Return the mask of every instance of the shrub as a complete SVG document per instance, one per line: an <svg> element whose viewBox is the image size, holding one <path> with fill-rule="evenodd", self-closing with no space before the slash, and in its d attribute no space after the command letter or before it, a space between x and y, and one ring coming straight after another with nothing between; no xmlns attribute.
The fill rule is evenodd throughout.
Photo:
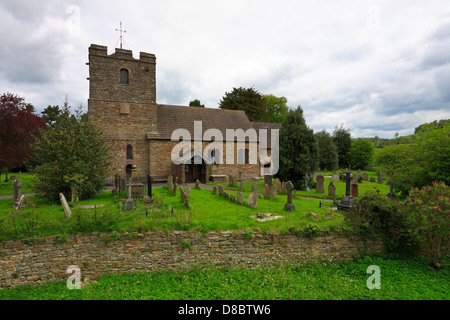
<svg viewBox="0 0 450 320"><path fill-rule="evenodd" d="M410 196L405 200L403 205L400 207L400 211L404 213L405 218L405 222L412 239L425 249L428 261L428 266L433 268L441 266L443 258L448 254L448 249L450 230L449 216L450 210L450 203L448 186L444 183L435 181L431 186L423 187L419 190L418 188L413 188L410 192Z"/></svg>

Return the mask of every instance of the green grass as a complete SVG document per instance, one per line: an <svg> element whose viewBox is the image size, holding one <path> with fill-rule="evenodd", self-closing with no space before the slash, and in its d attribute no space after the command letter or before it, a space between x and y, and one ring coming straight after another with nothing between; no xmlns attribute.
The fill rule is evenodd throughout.
<svg viewBox="0 0 450 320"><path fill-rule="evenodd" d="M169 300L336 300L449 300L449 272L448 265L440 270L430 270L426 268L424 259L398 258L393 260L379 257L367 257L353 261L329 262L304 262L300 264L275 267L262 267L254 269L231 269L197 268L189 271L175 272L160 271L149 273L129 273L118 275L106 275L97 281L78 290L69 290L65 282L57 282L44 285L0 289L0 300ZM378 265L381 272L380 289L369 290L366 283L371 274L367 274L367 268L372 265Z"/></svg>
<svg viewBox="0 0 450 320"><path fill-rule="evenodd" d="M29 193L33 193L35 192L31 189L34 187L34 181L35 177L33 174L29 173L23 173L22 172L20 180L21 178L23 184L22 189L22 193L25 194ZM13 195L14 193L14 180L9 179L8 182L4 181L6 177L3 173L0 178L1 178L0 195ZM8 173L8 178L12 177L10 176L16 176L18 180L19 178L19 173Z"/></svg>

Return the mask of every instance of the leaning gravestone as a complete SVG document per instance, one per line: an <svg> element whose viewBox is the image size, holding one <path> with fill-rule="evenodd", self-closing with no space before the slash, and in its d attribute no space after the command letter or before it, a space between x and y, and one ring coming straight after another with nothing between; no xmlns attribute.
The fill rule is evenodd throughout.
<svg viewBox="0 0 450 320"><path fill-rule="evenodd" d="M63 207L65 213L67 217L71 217L71 213L72 215L70 208L64 195L62 194L64 193L60 193L59 195L61 204Z"/></svg>
<svg viewBox="0 0 450 320"><path fill-rule="evenodd" d="M23 195L22 195L19 200L16 208L14 208L18 211L19 211L23 208L21 207L24 207L25 200L25 196Z"/></svg>
<svg viewBox="0 0 450 320"><path fill-rule="evenodd" d="M364 172L362 175L362 179L366 181L370 180L369 179L369 176L367 172Z"/></svg>
<svg viewBox="0 0 450 320"><path fill-rule="evenodd" d="M294 187L291 181L290 181L286 183L287 198L287 202L285 205L285 210L288 211L295 211L295 206L292 202L292 191L294 188Z"/></svg>
<svg viewBox="0 0 450 320"><path fill-rule="evenodd" d="M255 208L257 207L258 197L258 193L256 192L251 192L248 198L247 203L251 208Z"/></svg>
<svg viewBox="0 0 450 320"><path fill-rule="evenodd" d="M277 187L274 185L273 184L270 188L269 193L269 198L271 199L275 199L277 195Z"/></svg>
<svg viewBox="0 0 450 320"><path fill-rule="evenodd" d="M182 187L180 185L180 193L183 201L188 208L190 207L187 195L186 194Z"/></svg>
<svg viewBox="0 0 450 320"><path fill-rule="evenodd" d="M316 193L325 193L324 180L325 179L324 176L320 174L316 178Z"/></svg>
<svg viewBox="0 0 450 320"><path fill-rule="evenodd" d="M244 203L243 197L243 193L239 191L238 191L236 196L237 200L237 202L241 205L245 204Z"/></svg>
<svg viewBox="0 0 450 320"><path fill-rule="evenodd" d="M333 182L334 181L331 181L328 187L328 195L331 196L336 196L336 188Z"/></svg>
<svg viewBox="0 0 450 320"><path fill-rule="evenodd" d="M270 189L268 185L267 184L263 184L265 185L262 188L261 193L261 197L265 199L267 199L269 197L269 193Z"/></svg>
<svg viewBox="0 0 450 320"><path fill-rule="evenodd" d="M277 191L281 191L281 183L279 179L278 178L274 181L273 185L276 187Z"/></svg>
<svg viewBox="0 0 450 320"><path fill-rule="evenodd" d="M340 174L338 172L334 172L336 173L333 173L332 178L332 182L335 182L340 180Z"/></svg>

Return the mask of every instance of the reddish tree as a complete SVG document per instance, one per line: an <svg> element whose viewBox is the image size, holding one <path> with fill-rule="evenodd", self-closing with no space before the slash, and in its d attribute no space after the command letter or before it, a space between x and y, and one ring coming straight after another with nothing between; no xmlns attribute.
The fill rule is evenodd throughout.
<svg viewBox="0 0 450 320"><path fill-rule="evenodd" d="M11 93L7 93L0 96L0 170L4 168L9 169L20 167L32 152L32 145L34 141L34 136L39 135L39 130L46 127L44 119L34 114L33 109L25 103L24 99Z"/></svg>

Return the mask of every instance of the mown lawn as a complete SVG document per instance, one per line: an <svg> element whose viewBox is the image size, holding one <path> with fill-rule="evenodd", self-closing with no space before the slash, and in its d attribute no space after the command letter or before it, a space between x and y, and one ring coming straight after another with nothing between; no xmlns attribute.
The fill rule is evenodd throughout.
<svg viewBox="0 0 450 320"><path fill-rule="evenodd" d="M179 272L171 272L133 273L117 275L106 275L95 282L78 289L69 290L65 281L36 286L22 286L14 288L7 288L0 290L0 300L115 300L321 300L449 300L449 279L448 262L442 270L430 270L426 268L424 258L398 258L393 260L380 257L367 257L353 261L301 263L301 264L268 268L246 269L218 269L208 268ZM366 282L373 273L367 273L367 268L372 265L380 267L380 289L369 289Z"/></svg>
<svg viewBox="0 0 450 320"><path fill-rule="evenodd" d="M3 195L13 195L14 193L14 180L10 179L11 176L16 176L17 179L19 179L19 173L8 173L8 182L4 181L6 177L4 173L3 173L0 178L0 196ZM35 177L33 174L29 173L22 173L20 179L21 179L23 184L22 187L22 193L25 194L29 193L33 193L35 192L31 189L34 187L34 181Z"/></svg>

